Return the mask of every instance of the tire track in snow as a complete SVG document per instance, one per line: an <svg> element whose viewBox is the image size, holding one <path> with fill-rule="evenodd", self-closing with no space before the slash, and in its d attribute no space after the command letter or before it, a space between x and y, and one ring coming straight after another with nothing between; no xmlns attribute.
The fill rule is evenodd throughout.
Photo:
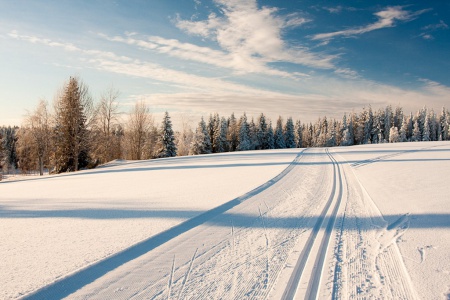
<svg viewBox="0 0 450 300"><path fill-rule="evenodd" d="M169 229L159 233L145 240L119 252L62 278L52 283L24 296L23 299L39 299L62 298L66 297L87 285L111 271L127 263L170 241L186 232L195 228L226 212L267 189L283 179L296 165L301 158L303 153L307 149L303 149L297 155L293 161L279 174L270 180L245 194L197 216L181 223Z"/></svg>
<svg viewBox="0 0 450 300"><path fill-rule="evenodd" d="M331 193L303 249L295 266L282 297L282 299L293 299L295 296L301 280L305 275L308 276L308 274L304 274L308 261L314 260L314 263L312 271L309 275L309 283L305 292L305 299L317 299L321 281L324 266L332 231L334 226L342 197L342 193L343 189L342 184L342 178L339 165L332 155L329 152L326 148L326 153L330 159L333 165L333 185ZM317 237L322 227L333 202L335 202L333 210L328 218L328 222L326 226L324 235L320 241L320 245L318 249L317 253L311 253L314 244L318 242ZM336 190L338 190L338 194L336 199Z"/></svg>

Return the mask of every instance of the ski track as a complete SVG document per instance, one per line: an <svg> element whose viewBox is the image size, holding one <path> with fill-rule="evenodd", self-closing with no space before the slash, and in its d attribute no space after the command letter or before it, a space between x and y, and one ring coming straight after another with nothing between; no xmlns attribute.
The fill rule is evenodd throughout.
<svg viewBox="0 0 450 300"><path fill-rule="evenodd" d="M294 298L323 299L419 299L411 281L396 242L408 228L409 214L404 215L394 222L388 224L354 173L352 169L412 151L394 153L350 165L325 149L316 148L303 151L296 158L283 172L272 180L241 197L238 203L203 221L111 270L70 294L61 291L62 296L72 299L239 299ZM425 258L425 247L420 251L423 262ZM286 279L299 277L290 283ZM53 296L58 297L58 291L54 290ZM303 264L300 268L291 266Z"/></svg>
<svg viewBox="0 0 450 300"><path fill-rule="evenodd" d="M331 293L333 299L347 298L352 299L419 299L410 278L397 245L396 240L407 230L409 215L404 215L389 225L384 219L382 215L353 172L352 168L359 167L369 162L365 160L362 164L342 165L346 177L347 203L340 213L340 221L336 223L335 232L335 246L329 269L335 271L329 273L333 287ZM412 151L403 151L376 158L369 163L373 163L388 158L410 152ZM348 228L357 228L356 232L348 229Z"/></svg>

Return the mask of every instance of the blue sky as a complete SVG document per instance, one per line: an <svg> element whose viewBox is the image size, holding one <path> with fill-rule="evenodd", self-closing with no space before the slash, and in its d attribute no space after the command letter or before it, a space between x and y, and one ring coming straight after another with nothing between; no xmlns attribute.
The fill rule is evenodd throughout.
<svg viewBox="0 0 450 300"><path fill-rule="evenodd" d="M111 85L121 91L121 110L126 113L136 100L145 100L156 115L165 110L176 116L183 115L196 118L216 111L223 115L246 112L255 116L264 111L274 120L279 114L310 122L321 116L341 117L344 112L357 111L370 104L375 109L389 104L403 106L407 112L426 106L438 110L443 106L450 107L450 3L446 1L293 1L196 0L108 1L104 0L78 1L14 1L0 0L0 124L20 124L27 109L31 111L42 97L51 103L57 91L70 76L79 76L90 88L95 99Z"/></svg>

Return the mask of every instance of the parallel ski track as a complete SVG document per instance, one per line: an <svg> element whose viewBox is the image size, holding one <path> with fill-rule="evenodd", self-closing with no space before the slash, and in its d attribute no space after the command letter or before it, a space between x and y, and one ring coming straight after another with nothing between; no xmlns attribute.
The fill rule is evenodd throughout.
<svg viewBox="0 0 450 300"><path fill-rule="evenodd" d="M332 155L330 153L328 149L326 149L326 153L329 157L333 165L333 185L331 193L328 200L311 232L311 233L301 253L283 294L282 299L294 299L298 286L307 262L311 254L311 250L324 221L326 219L326 215L332 204L336 194L337 181L339 182L338 187L339 191L336 203L328 222L325 233L322 239L319 250L314 263L314 266L307 289L305 299L317 299L324 265L331 234L334 226L342 197L343 190L342 183L342 179L339 165Z"/></svg>

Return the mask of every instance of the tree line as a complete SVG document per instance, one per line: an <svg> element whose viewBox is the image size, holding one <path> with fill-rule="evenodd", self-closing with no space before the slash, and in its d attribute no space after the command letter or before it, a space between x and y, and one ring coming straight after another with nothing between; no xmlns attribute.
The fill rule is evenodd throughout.
<svg viewBox="0 0 450 300"><path fill-rule="evenodd" d="M0 127L0 161L3 172L17 172L27 173L38 170L41 176L46 168L54 173L59 173L95 167L115 159L127 159L134 160L237 151L294 148L347 146L352 145L417 141L427 141L450 140L450 114L444 107L439 114L425 107L414 114L404 114L402 107L393 108L389 105L384 108L373 111L370 105L357 113L344 114L343 118L339 120L323 117L312 123L303 123L290 117L284 120L280 117L274 123L262 113L256 118L249 119L245 113L237 118L234 113L227 117L221 116L217 113L211 114L206 121L203 116L194 130L187 122L182 122L180 130L174 132L169 114L165 112L162 122L158 125L151 114L148 106L142 101L137 102L124 120L120 119L119 102L119 91L111 87L102 94L95 105L87 85L77 78L71 77L57 93L51 109L46 101L41 100L33 111L28 113L21 127Z"/></svg>

